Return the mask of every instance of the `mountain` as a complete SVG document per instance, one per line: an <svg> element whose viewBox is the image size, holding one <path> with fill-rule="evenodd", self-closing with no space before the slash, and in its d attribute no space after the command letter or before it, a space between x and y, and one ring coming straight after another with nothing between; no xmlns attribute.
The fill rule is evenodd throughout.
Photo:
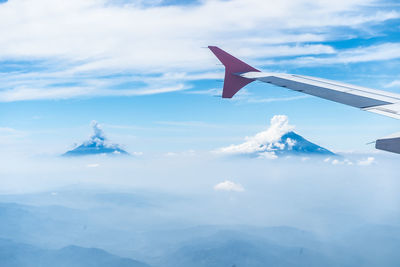
<svg viewBox="0 0 400 267"><path fill-rule="evenodd" d="M4 239L0 239L0 266L15 267L34 267L49 266L68 267L72 266L77 267L140 267L150 267L146 264L132 259L118 257L100 249L92 248L86 248L75 246L70 246L57 250L44 249L30 245L20 243L16 243L10 240Z"/></svg>
<svg viewBox="0 0 400 267"><path fill-rule="evenodd" d="M278 155L292 154L313 155L328 155L332 156L336 154L328 150L311 142L299 135L292 131L290 131L282 136L279 141L280 142L264 145L262 145L263 149L261 153L264 152L274 151Z"/></svg>
<svg viewBox="0 0 400 267"><path fill-rule="evenodd" d="M322 147L311 142L294 132L294 127L289 124L288 117L283 115L276 115L271 120L270 127L263 131L258 133L254 136L250 137L246 137L246 141L240 144L221 148L215 152L227 155L234 155L267 158L275 158L283 156L289 156L293 155L306 156L320 155L333 156L336 154Z"/></svg>
<svg viewBox="0 0 400 267"><path fill-rule="evenodd" d="M244 266L248 267L269 266L291 267L296 266L361 266L370 267L379 266L392 267L399 265L400 229L397 225L373 225L351 226L345 225L343 229L331 229L323 231L321 236L313 232L285 226L269 227L238 225L202 225L192 226L183 222L177 223L169 218L163 218L160 214L171 208L166 203L174 202L180 213L185 210L175 198L155 198L138 193L134 194L115 192L80 190L74 187L65 191L34 193L30 195L0 195L0 267L49 266L89 266L146 266L121 257L135 259L157 267ZM1 203L5 200L30 204ZM99 247L105 250L89 248ZM264 212L269 212L267 207ZM157 201L164 203L159 205ZM112 255L106 251L112 251Z"/></svg>
<svg viewBox="0 0 400 267"><path fill-rule="evenodd" d="M171 267L182 267L186 266L197 267L241 266L252 267L277 266L283 267L306 266L310 267L315 266L351 266L350 264L338 263L336 259L325 253L316 249L302 246L284 245L272 242L265 238L261 238L236 231L229 230L227 231L220 231L210 236L196 239L186 243L176 251L162 260L162 266Z"/></svg>
<svg viewBox="0 0 400 267"><path fill-rule="evenodd" d="M120 145L109 143L105 136L103 131L97 122L93 120L92 125L94 133L89 140L85 142L71 150L63 154L63 156L76 156L93 155L100 154L121 155L126 155L130 154L118 146Z"/></svg>

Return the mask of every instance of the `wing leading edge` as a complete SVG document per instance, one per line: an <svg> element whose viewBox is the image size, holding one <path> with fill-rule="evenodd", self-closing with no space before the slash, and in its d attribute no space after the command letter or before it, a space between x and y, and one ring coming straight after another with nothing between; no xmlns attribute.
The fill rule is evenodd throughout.
<svg viewBox="0 0 400 267"><path fill-rule="evenodd" d="M238 74L242 77L252 80L256 80L282 87L336 102L379 114L398 119L400 119L400 94L396 94L378 90L328 80L319 78L292 74L272 73L250 72Z"/></svg>
<svg viewBox="0 0 400 267"><path fill-rule="evenodd" d="M400 119L400 94L391 93L385 91L372 89L344 83L313 77L300 75L280 73L269 73L261 72L217 47L209 45L209 49L218 57L225 67L225 78L223 92L223 98L231 98L244 86L253 81L259 81L271 84L318 97L347 105L378 114L397 119ZM391 143L391 145L382 147L382 142L386 142L387 138L377 139L376 148L396 153L400 153L400 138L393 140L389 140L399 142L396 147ZM238 79L232 77L238 77Z"/></svg>

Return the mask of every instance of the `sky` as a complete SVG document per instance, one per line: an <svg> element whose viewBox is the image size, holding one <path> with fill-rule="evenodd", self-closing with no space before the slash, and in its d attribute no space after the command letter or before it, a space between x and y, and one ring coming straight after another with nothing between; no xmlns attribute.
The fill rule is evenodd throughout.
<svg viewBox="0 0 400 267"><path fill-rule="evenodd" d="M216 45L254 66L265 71L291 73L315 76L393 92L400 92L400 4L395 1L363 0L286 0L282 1L240 0L167 1L115 0L60 1L48 0L2 0L0 4L0 143L2 156L11 154L33 156L60 155L91 135L90 121L97 120L111 141L122 145L129 153L150 154L183 153L190 151L211 151L221 147L242 143L246 136L253 136L267 128L272 117L276 115L286 115L298 133L317 144L334 151L346 151L374 153L373 145L365 145L379 138L400 131L396 120L365 112L346 106L261 83L252 83L232 99L220 99L224 69L206 46Z"/></svg>
<svg viewBox="0 0 400 267"><path fill-rule="evenodd" d="M328 233L333 227L358 226L366 223L400 225L399 200L398 155L376 151L370 142L399 131L400 125L396 120L270 85L256 82L249 84L231 99L221 99L221 92L224 69L206 46L216 45L260 70L315 76L400 93L400 4L395 1L362 0L202 0L198 1L154 0L84 0L57 1L53 0L0 0L0 196L16 193L22 196L44 191L52 197L62 194L63 188L85 188L124 192L143 192L164 203L163 194L171 196L169 209L158 213L146 210L144 219L159 223L153 216L196 224L235 224L267 226L286 225ZM308 140L331 151L341 153L343 157L326 156L318 158L265 155L261 157L236 157L231 154L260 154L260 144L274 143L287 131L294 131ZM130 153L130 157L96 156L69 158L60 155L95 137L92 126L111 143ZM135 219L134 213L123 213Z"/></svg>

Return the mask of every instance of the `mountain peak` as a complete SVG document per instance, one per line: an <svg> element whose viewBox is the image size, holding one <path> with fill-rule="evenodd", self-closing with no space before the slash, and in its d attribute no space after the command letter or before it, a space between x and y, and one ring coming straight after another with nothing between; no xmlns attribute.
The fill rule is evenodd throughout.
<svg viewBox="0 0 400 267"><path fill-rule="evenodd" d="M97 121L92 121L91 126L93 129L93 133L88 140L84 142L80 145L69 151L63 154L63 156L74 156L93 155L97 154L128 155L128 153L124 150L117 144L109 143L100 125Z"/></svg>
<svg viewBox="0 0 400 267"><path fill-rule="evenodd" d="M246 137L244 143L237 145L232 145L220 149L215 152L219 153L233 155L242 155L254 157L258 157L275 158L279 156L292 155L335 155L334 153L309 141L298 134L294 132L295 127L289 124L288 116L282 115L275 115L271 120L270 126L265 130L256 134L256 135L250 137Z"/></svg>

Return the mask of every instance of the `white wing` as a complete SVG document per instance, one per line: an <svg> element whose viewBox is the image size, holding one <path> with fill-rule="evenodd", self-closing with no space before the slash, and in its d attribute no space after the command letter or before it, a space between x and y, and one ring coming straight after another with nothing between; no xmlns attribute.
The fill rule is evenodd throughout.
<svg viewBox="0 0 400 267"><path fill-rule="evenodd" d="M355 107L364 110L391 117L396 119L400 119L400 94L393 93L337 82L324 79L306 76L290 74L254 72L236 74L246 79L256 80L287 88L296 91L315 96L340 103Z"/></svg>
<svg viewBox="0 0 400 267"><path fill-rule="evenodd" d="M328 80L324 79L300 75L276 73L264 73L215 46L208 47L222 63L225 67L225 77L222 98L231 98L242 88L253 81L257 80L275 85L340 103L355 107L360 109L398 119L400 119L400 94L393 93ZM400 154L400 133L387 137L376 140L375 148Z"/></svg>

